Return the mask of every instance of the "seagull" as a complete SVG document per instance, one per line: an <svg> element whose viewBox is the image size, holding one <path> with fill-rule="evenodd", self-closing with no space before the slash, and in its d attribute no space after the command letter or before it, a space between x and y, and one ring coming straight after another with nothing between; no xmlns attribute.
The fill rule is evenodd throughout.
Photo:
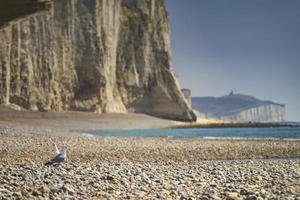
<svg viewBox="0 0 300 200"><path fill-rule="evenodd" d="M59 151L58 149L56 145L57 144L53 144L55 145L55 152L54 156L51 160L44 164L47 165L51 165L53 164L62 162L66 160L66 153L67 147L65 146L61 147L61 148Z"/></svg>

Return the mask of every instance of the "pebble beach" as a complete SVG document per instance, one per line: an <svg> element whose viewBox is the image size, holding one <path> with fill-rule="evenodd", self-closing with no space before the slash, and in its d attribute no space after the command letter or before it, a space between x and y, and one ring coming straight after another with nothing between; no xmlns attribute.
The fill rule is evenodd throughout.
<svg viewBox="0 0 300 200"><path fill-rule="evenodd" d="M98 137L90 137L73 134L52 135L48 134L24 134L2 133L0 141L0 195L2 199L250 199L300 199L300 148L299 141L245 140L222 140L171 138L146 138ZM58 165L45 166L44 163L53 156L54 143L60 145L67 144L68 148L67 161Z"/></svg>
<svg viewBox="0 0 300 200"><path fill-rule="evenodd" d="M30 122L25 119L4 119L0 117L0 199L208 199L248 200L263 199L300 199L300 140L242 139L236 140L224 138L220 139L149 137L97 137L85 136L67 129L63 126L54 123L45 127L35 119L30 118ZM43 165L54 155L54 144L67 146L67 159L64 163L48 166ZM65 124L63 120L59 120L61 124Z"/></svg>

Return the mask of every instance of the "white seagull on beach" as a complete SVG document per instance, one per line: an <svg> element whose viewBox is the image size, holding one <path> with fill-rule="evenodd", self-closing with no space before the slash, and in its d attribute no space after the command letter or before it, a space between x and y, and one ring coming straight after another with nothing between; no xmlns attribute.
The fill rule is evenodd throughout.
<svg viewBox="0 0 300 200"><path fill-rule="evenodd" d="M54 156L51 160L46 163L45 164L45 165L49 165L62 162L66 160L66 150L67 150L66 146L63 146L59 151L56 145L55 143L55 152Z"/></svg>

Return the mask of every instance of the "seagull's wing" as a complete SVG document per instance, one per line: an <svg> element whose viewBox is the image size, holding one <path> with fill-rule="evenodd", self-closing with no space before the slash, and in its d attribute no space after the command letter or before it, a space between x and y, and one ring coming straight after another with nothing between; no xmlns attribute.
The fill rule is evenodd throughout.
<svg viewBox="0 0 300 200"><path fill-rule="evenodd" d="M61 162L65 160L65 158L60 154L56 156L49 162L56 163Z"/></svg>
<svg viewBox="0 0 300 200"><path fill-rule="evenodd" d="M57 155L45 164L47 165L51 165L51 164L63 162L66 158L63 156L61 155L63 154L59 154Z"/></svg>
<svg viewBox="0 0 300 200"><path fill-rule="evenodd" d="M51 160L44 164L49 165L56 163L63 162L65 159L66 161L66 147L64 147L59 150L58 149L56 145L57 144L53 144L55 145L55 152L54 156Z"/></svg>

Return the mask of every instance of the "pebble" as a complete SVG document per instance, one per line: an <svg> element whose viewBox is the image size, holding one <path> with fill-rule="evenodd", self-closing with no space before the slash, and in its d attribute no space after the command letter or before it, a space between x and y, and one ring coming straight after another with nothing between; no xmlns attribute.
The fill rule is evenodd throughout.
<svg viewBox="0 0 300 200"><path fill-rule="evenodd" d="M226 200L240 200L239 195L238 193L234 192L227 192L226 195Z"/></svg>

